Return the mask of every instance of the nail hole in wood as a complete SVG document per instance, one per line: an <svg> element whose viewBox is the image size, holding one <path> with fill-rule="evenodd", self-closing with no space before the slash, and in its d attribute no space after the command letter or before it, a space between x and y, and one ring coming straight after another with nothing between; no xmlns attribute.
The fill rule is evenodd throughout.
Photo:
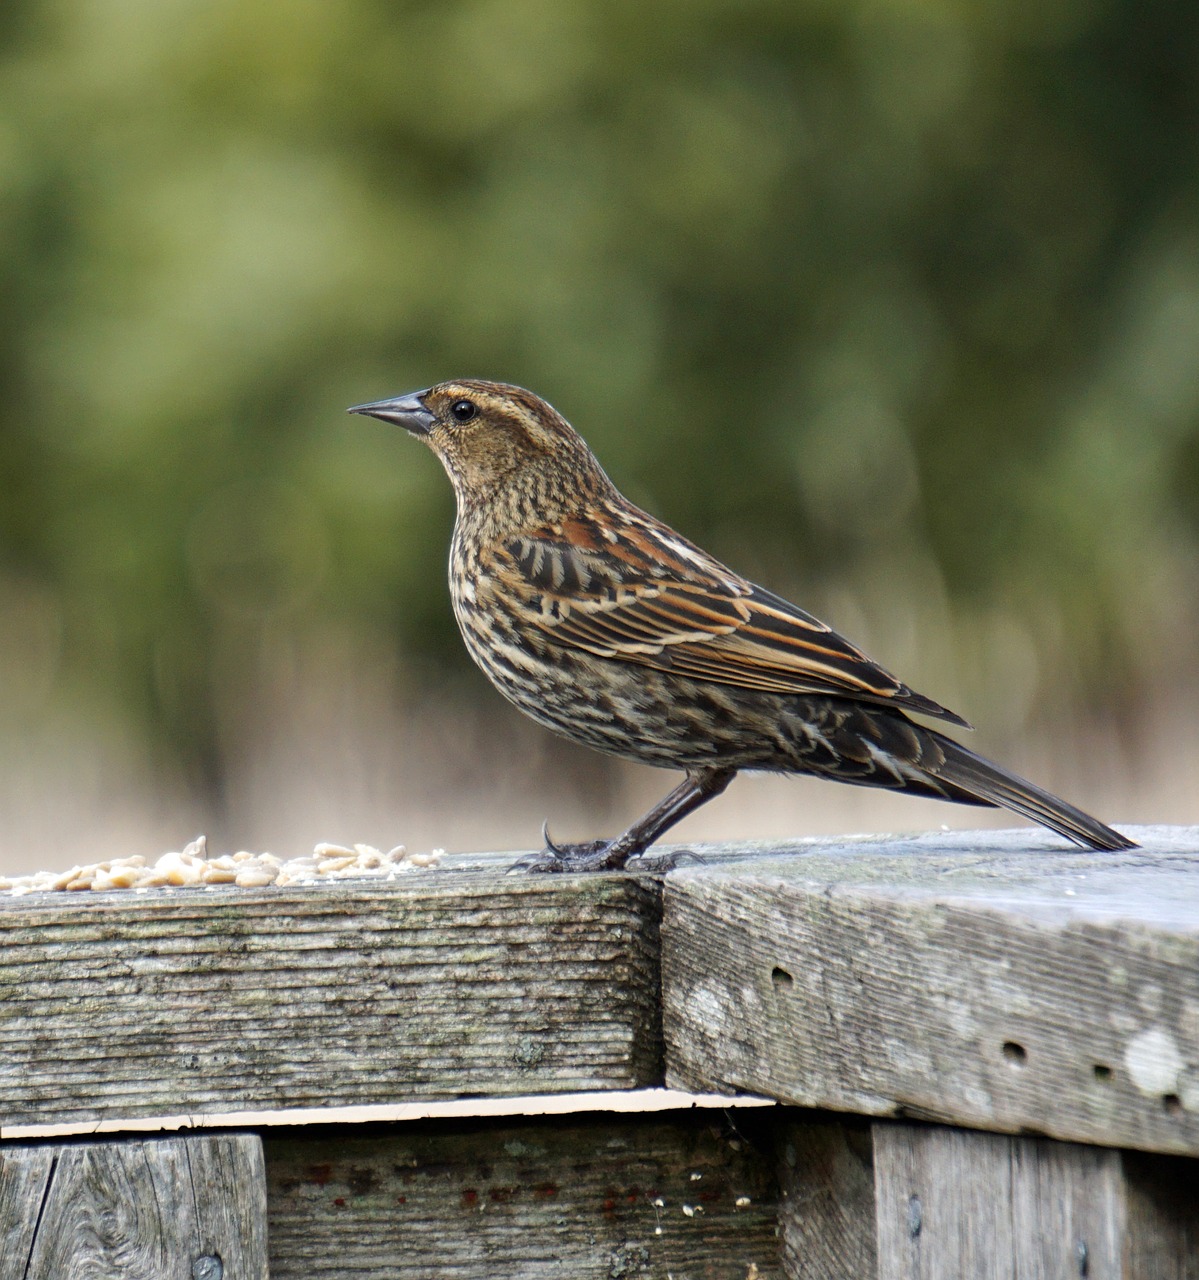
<svg viewBox="0 0 1199 1280"><path fill-rule="evenodd" d="M921 1199L916 1195L911 1195L909 1199L907 1209L907 1227L910 1238L915 1239L921 1234L923 1215Z"/></svg>
<svg viewBox="0 0 1199 1280"><path fill-rule="evenodd" d="M790 988L793 984L794 980L791 974L783 968L777 966L772 969L771 977L773 985L777 988Z"/></svg>
<svg viewBox="0 0 1199 1280"><path fill-rule="evenodd" d="M1015 1066L1023 1066L1027 1059L1027 1050L1020 1044L1013 1041L1005 1041L1002 1046L1002 1054L1007 1061Z"/></svg>
<svg viewBox="0 0 1199 1280"><path fill-rule="evenodd" d="M1166 1112L1171 1115L1180 1115L1183 1109L1180 1097L1176 1093L1164 1094L1162 1100L1163 1106Z"/></svg>
<svg viewBox="0 0 1199 1280"><path fill-rule="evenodd" d="M1113 1076L1113 1072L1111 1067L1104 1064L1097 1063L1093 1065L1093 1073L1096 1081L1103 1083L1110 1083Z"/></svg>

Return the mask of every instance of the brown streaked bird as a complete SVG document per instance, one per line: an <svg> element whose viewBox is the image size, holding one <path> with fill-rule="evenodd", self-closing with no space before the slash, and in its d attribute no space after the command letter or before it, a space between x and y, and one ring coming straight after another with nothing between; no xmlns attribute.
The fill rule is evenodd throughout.
<svg viewBox="0 0 1199 1280"><path fill-rule="evenodd" d="M664 831L725 789L740 769L806 774L971 804L1006 807L1095 850L1134 849L1134 843L1085 813L911 718L913 714L970 728L962 718L902 683L818 619L732 571L617 492L580 436L552 406L520 387L466 379L349 410L401 425L432 448L452 481L458 507L449 560L453 610L471 656L504 696L541 725L609 755L686 772L685 780L616 839L547 848L516 865L537 871L616 869L646 850Z"/></svg>

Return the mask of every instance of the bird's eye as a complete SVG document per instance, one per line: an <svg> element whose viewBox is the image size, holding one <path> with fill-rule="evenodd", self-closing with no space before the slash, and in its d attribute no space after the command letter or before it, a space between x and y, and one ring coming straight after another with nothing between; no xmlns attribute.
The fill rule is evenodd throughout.
<svg viewBox="0 0 1199 1280"><path fill-rule="evenodd" d="M477 405L469 399L459 399L450 406L450 412L456 422L463 423L470 421L478 415Z"/></svg>

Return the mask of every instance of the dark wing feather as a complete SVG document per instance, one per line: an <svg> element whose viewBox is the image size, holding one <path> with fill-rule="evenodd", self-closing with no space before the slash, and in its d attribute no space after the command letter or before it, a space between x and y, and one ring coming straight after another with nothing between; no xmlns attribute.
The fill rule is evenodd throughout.
<svg viewBox="0 0 1199 1280"><path fill-rule="evenodd" d="M522 597L522 603L536 614L539 626L552 642L602 657L665 670L699 680L768 692L846 696L904 709L969 727L960 717L905 686L818 619L777 596L746 581L649 516L632 508L606 509L591 520L575 519L566 526L548 526L507 542L497 566L499 579Z"/></svg>

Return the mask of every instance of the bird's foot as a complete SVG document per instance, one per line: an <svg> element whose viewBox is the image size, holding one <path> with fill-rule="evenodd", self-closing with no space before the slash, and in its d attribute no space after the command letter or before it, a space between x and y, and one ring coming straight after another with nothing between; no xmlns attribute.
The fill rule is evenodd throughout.
<svg viewBox="0 0 1199 1280"><path fill-rule="evenodd" d="M588 872L609 869L614 865L608 860L608 852L611 841L603 840L557 845L547 838L544 849L521 856L509 869L509 873L543 874L548 873Z"/></svg>
<svg viewBox="0 0 1199 1280"><path fill-rule="evenodd" d="M705 862L703 857L690 848L676 848L668 851L654 852L647 850L637 855L634 861L630 862L628 869L646 874L661 875L674 869L686 861L701 865Z"/></svg>
<svg viewBox="0 0 1199 1280"><path fill-rule="evenodd" d="M542 830L544 849L523 856L509 869L509 873L543 874L547 873L586 872L620 869L630 855L617 847L621 841L601 839L584 842L559 844L551 838L547 821Z"/></svg>
<svg viewBox="0 0 1199 1280"><path fill-rule="evenodd" d="M530 874L590 872L625 869L650 874L662 874L688 858L702 861L689 849L679 849L664 853L650 853L636 847L623 836L613 840L598 839L584 842L558 844L551 838L546 822L542 832L545 848L525 855L512 865L508 872Z"/></svg>

